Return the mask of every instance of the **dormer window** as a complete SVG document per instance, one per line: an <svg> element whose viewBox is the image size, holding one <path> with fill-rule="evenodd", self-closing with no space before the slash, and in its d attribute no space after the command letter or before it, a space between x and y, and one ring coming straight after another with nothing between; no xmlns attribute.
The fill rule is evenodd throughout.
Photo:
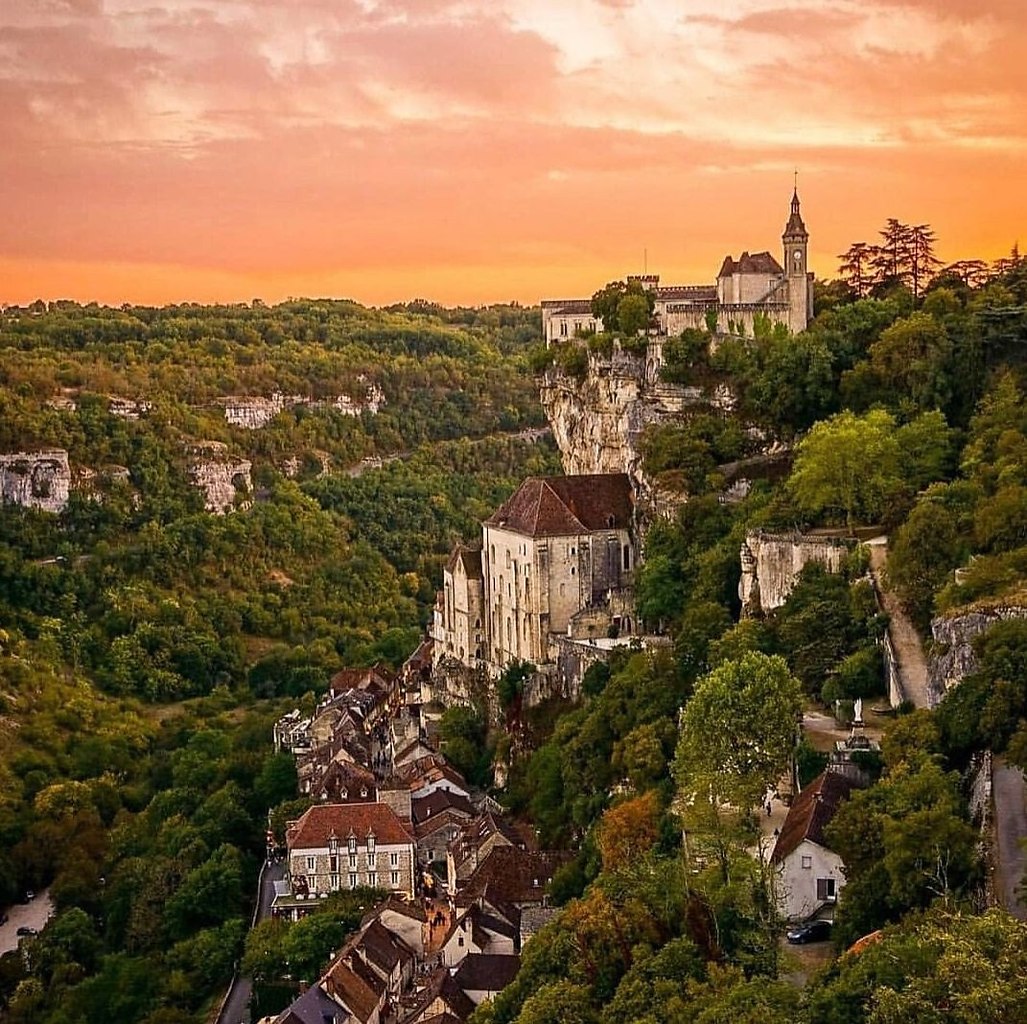
<svg viewBox="0 0 1027 1024"><path fill-rule="evenodd" d="M348 842L348 849L351 856L356 854L357 850L357 841L355 836L351 835Z"/></svg>
<svg viewBox="0 0 1027 1024"><path fill-rule="evenodd" d="M373 857L375 852L375 847L376 841L374 835L369 835L367 838L367 849L368 855Z"/></svg>

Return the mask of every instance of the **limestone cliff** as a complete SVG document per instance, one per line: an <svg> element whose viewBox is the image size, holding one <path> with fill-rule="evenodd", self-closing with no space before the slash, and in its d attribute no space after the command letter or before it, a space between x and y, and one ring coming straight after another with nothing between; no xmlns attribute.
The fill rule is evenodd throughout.
<svg viewBox="0 0 1027 1024"><path fill-rule="evenodd" d="M218 514L223 514L237 507L237 497L247 499L252 489L250 474L252 463L230 456L225 445L218 442L204 442L188 447L189 472L194 484L204 492L206 510Z"/></svg>
<svg viewBox="0 0 1027 1024"><path fill-rule="evenodd" d="M997 606L988 608L960 611L950 615L935 618L931 625L933 643L928 658L928 666L930 686L936 699L940 699L946 692L978 668L978 660L973 648L973 641L992 626L1001 621L1027 618L1027 606Z"/></svg>
<svg viewBox="0 0 1027 1024"><path fill-rule="evenodd" d="M0 501L53 512L61 512L67 504L71 482L71 474L67 451L60 449L45 449L31 452L19 452L0 456Z"/></svg>
<svg viewBox="0 0 1027 1024"><path fill-rule="evenodd" d="M654 501L652 482L644 476L640 447L643 434L647 427L682 414L687 407L713 402L699 389L658 383L658 364L651 358L635 357L616 348L610 358L589 353L587 373L583 379L568 375L555 366L547 370L540 383L541 401L561 455L564 471L568 474L628 473L643 500Z"/></svg>
<svg viewBox="0 0 1027 1024"><path fill-rule="evenodd" d="M806 565L814 562L823 565L831 572L840 572L852 546L851 542L841 538L798 534L772 534L758 530L747 533L740 552L742 574L739 589L743 615L753 616L770 611L783 605L791 591L799 574Z"/></svg>

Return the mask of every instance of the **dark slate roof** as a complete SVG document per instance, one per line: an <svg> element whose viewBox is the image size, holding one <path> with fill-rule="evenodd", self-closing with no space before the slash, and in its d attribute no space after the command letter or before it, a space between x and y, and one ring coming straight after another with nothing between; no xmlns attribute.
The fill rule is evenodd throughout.
<svg viewBox="0 0 1027 1024"><path fill-rule="evenodd" d="M383 970L387 974L391 973L402 961L414 959L415 953L401 938L390 931L376 918L367 924L357 941L357 945L362 948L369 962Z"/></svg>
<svg viewBox="0 0 1027 1024"><path fill-rule="evenodd" d="M767 251L751 254L745 251L736 262L731 256L726 257L717 278L729 276L735 273L746 274L764 274L779 275L784 274L784 270L771 253Z"/></svg>
<svg viewBox="0 0 1027 1024"><path fill-rule="evenodd" d="M818 776L796 796L791 806L771 856L772 863L780 863L806 840L828 849L822 830L833 818L842 802L848 798L855 785L839 772L827 771Z"/></svg>
<svg viewBox="0 0 1027 1024"><path fill-rule="evenodd" d="M516 954L472 954L467 955L460 964L454 975L455 982L466 992L474 991L499 992L514 980L520 965L520 957Z"/></svg>
<svg viewBox="0 0 1027 1024"><path fill-rule="evenodd" d="M470 546L458 544L454 547L446 567L448 571L453 572L458 564L462 564L463 570L468 577L474 579L482 578L481 546Z"/></svg>
<svg viewBox="0 0 1027 1024"><path fill-rule="evenodd" d="M340 959L331 965L319 984L328 993L362 1022L366 1022L381 1005L384 989L379 992L380 980L375 977L373 983L367 976L356 973L351 965Z"/></svg>
<svg viewBox="0 0 1027 1024"><path fill-rule="evenodd" d="M446 968L439 968L428 977L426 985L411 997L404 999L404 1003L410 1011L402 1014L401 1020L416 1020L436 998L441 999L447 1008L461 1021L466 1020L474 1010L475 1004L455 982Z"/></svg>
<svg viewBox="0 0 1027 1024"><path fill-rule="evenodd" d="M447 810L467 819L474 817L474 809L467 798L458 793L440 789L425 797L412 799L412 818L417 825L426 822L431 818Z"/></svg>
<svg viewBox="0 0 1027 1024"><path fill-rule="evenodd" d="M326 1020L334 1020L342 1024L349 1016L346 1010L324 992L319 985L313 985L276 1018L276 1024L325 1024Z"/></svg>
<svg viewBox="0 0 1027 1024"><path fill-rule="evenodd" d="M632 490L627 474L595 474L526 479L514 494L486 521L486 525L505 529L533 537L579 535L605 529L628 529L632 516Z"/></svg>
<svg viewBox="0 0 1027 1024"><path fill-rule="evenodd" d="M792 235L809 237L801 216L800 209L800 202L796 190L793 194L790 216L783 233L783 237L794 236Z"/></svg>
<svg viewBox="0 0 1027 1024"><path fill-rule="evenodd" d="M464 899L479 896L511 905L544 903L554 873L573 858L573 854L567 851L526 851L513 846L497 846L491 850L467 881L460 894Z"/></svg>

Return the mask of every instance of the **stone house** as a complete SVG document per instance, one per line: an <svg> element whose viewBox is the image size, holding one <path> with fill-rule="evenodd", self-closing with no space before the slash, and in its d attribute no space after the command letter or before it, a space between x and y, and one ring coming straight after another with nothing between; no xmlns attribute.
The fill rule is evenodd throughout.
<svg viewBox="0 0 1027 1024"><path fill-rule="evenodd" d="M496 847L506 846L524 850L535 847L535 835L530 829L521 829L490 811L486 812L463 824L455 838L448 843L446 855L448 888L451 895L456 893L486 859Z"/></svg>
<svg viewBox="0 0 1027 1024"><path fill-rule="evenodd" d="M456 906L467 906L471 901L484 899L496 905L511 907L521 911L533 907L548 907L551 883L556 872L574 858L570 851L529 850L510 845L501 845L493 848L482 860L456 896Z"/></svg>
<svg viewBox="0 0 1027 1024"><path fill-rule="evenodd" d="M633 579L639 552L632 486L624 473L526 479L517 490L483 525L481 552L472 560L466 556L450 558L432 629L437 663L449 658L472 670L483 663L493 677L514 661L529 662L537 666L556 661L552 638L558 635L604 636L611 627L628 634L638 625L620 611L633 605Z"/></svg>
<svg viewBox="0 0 1027 1024"><path fill-rule="evenodd" d="M363 886L382 888L412 898L415 890L415 869L414 838L408 827L387 805L380 803L319 804L308 809L297 821L288 823L286 834L287 858L287 887L275 897L273 908L276 914L296 918L303 915L311 900L326 896L331 892Z"/></svg>
<svg viewBox="0 0 1027 1024"><path fill-rule="evenodd" d="M839 855L829 847L823 831L855 787L854 782L840 772L828 770L809 783L794 799L771 855L771 863L776 871L776 897L780 912L788 920L804 920L824 909L833 907L845 882L844 865Z"/></svg>
<svg viewBox="0 0 1027 1024"><path fill-rule="evenodd" d="M498 908L494 908L483 899L479 899L468 906L460 909L451 918L448 932L443 940L440 951L443 964L450 968L460 964L469 954L512 955L518 951L519 928L504 916Z"/></svg>
<svg viewBox="0 0 1027 1024"><path fill-rule="evenodd" d="M412 802L412 816L419 863L427 867L435 863L445 864L448 846L458 836L462 826L476 815L469 800L461 795L443 790L436 791Z"/></svg>

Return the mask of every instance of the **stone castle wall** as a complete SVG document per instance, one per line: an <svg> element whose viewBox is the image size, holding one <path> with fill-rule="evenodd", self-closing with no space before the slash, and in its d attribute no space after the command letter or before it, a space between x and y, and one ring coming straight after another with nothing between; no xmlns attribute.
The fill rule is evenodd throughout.
<svg viewBox="0 0 1027 1024"><path fill-rule="evenodd" d="M743 616L756 616L779 607L785 603L799 574L806 565L814 562L823 565L831 572L840 572L853 544L845 539L830 537L813 537L797 533L779 534L749 531L740 551L742 573L739 589Z"/></svg>

